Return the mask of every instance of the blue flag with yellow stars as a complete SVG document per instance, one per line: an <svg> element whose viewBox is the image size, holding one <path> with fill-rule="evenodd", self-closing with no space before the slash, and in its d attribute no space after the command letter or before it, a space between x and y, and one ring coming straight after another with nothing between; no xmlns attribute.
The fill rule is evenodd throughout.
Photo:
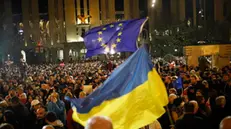
<svg viewBox="0 0 231 129"><path fill-rule="evenodd" d="M133 52L137 50L137 46L136 42L142 28L144 24L147 19L145 18L143 19L137 19L131 20L121 21L106 25L93 28L87 32L84 38L85 45L87 49L87 52L86 57L89 57L100 54L106 54L108 53L113 54L116 52Z"/></svg>

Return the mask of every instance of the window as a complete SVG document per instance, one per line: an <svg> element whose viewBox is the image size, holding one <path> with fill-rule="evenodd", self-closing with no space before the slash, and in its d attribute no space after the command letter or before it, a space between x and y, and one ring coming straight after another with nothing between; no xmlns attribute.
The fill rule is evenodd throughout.
<svg viewBox="0 0 231 129"><path fill-rule="evenodd" d="M124 0L115 0L115 11L124 11Z"/></svg>

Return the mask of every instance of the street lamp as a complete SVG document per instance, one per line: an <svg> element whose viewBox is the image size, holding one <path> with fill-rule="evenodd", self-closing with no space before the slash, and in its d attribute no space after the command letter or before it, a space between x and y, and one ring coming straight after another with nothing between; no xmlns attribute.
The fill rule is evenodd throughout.
<svg viewBox="0 0 231 129"><path fill-rule="evenodd" d="M151 7L154 8L156 3L156 0L152 0L152 4Z"/></svg>

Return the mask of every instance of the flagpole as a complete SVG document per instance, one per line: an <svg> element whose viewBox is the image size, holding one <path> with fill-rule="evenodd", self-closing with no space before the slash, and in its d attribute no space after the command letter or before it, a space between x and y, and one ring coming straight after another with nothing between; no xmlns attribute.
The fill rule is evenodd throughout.
<svg viewBox="0 0 231 129"><path fill-rule="evenodd" d="M139 36L143 30L143 28L145 24L149 19L149 18L148 16L141 26L140 29ZM136 45L138 49L138 41L136 44Z"/></svg>

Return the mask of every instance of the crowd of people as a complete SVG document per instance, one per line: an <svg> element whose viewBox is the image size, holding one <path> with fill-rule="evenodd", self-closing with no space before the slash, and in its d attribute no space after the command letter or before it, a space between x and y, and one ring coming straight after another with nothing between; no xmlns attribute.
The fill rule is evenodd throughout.
<svg viewBox="0 0 231 129"><path fill-rule="evenodd" d="M72 120L72 113L71 104L63 98L65 97L76 98L85 98L88 94L84 90L84 85L92 85L93 91L103 83L110 75L112 71L124 61L122 60L118 60L116 61L103 62L99 61L87 61L76 63L65 64L35 65L23 65L19 66L13 65L0 68L0 122L5 124L0 125L0 129L81 129L85 128ZM153 127L155 128L170 129L168 128L183 129L219 129L220 122L226 117L231 115L231 65L227 66L222 69L213 68L215 69L208 68L202 71L197 67L190 67L186 65L168 66L157 62L156 68L164 82L169 96L169 103L166 107L166 113L156 121L159 127Z"/></svg>
<svg viewBox="0 0 231 129"><path fill-rule="evenodd" d="M177 68L161 67L160 66L159 71L167 89L169 97L169 103L165 110L169 111L164 115L159 120L163 129L169 129L168 125L173 125L177 129L219 129L219 125L222 119L231 115L231 69L231 65L225 67L221 69L213 68L207 68L201 71L199 67L189 67L185 65L182 65Z"/></svg>

